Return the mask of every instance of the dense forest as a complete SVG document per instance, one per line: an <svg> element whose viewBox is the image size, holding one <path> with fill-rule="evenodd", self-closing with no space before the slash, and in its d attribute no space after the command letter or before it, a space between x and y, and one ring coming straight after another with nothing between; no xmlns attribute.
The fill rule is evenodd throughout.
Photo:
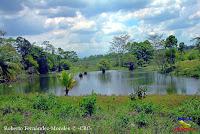
<svg viewBox="0 0 200 134"><path fill-rule="evenodd" d="M172 73L176 75L184 75L198 78L200 75L200 60L200 37L195 37L190 41L194 44L189 46L177 40L176 36L171 35L164 39L162 35L157 34L148 36L147 40L140 42L130 41L130 36L126 34L114 37L112 41L110 42L111 46L108 54L102 55L94 55L87 57L83 58L79 58L76 52L72 51L66 51L61 48L56 48L48 41L41 42L43 44L31 43L26 39L22 37L12 38L5 38L6 32L0 30L0 73L0 82L15 81L22 74L45 74L53 72L60 72L63 70L70 70L71 68L78 67L79 71L102 70L102 69L107 70L112 68L115 69L124 67L125 68L129 68L131 70L144 67L153 69L158 71L162 73Z"/></svg>

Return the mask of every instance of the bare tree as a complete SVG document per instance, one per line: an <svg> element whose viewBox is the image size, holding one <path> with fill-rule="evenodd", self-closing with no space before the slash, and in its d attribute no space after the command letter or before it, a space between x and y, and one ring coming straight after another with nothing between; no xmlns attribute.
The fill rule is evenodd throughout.
<svg viewBox="0 0 200 134"><path fill-rule="evenodd" d="M0 30L0 45L3 44L4 40L3 36L7 35L6 34L6 32L2 30Z"/></svg>
<svg viewBox="0 0 200 134"><path fill-rule="evenodd" d="M124 34L119 36L114 36L114 37L110 43L111 44L110 51L111 52L117 53L118 55L118 64L120 67L121 61L121 55L125 53L126 49L126 44L127 44L130 37L128 34Z"/></svg>
<svg viewBox="0 0 200 134"><path fill-rule="evenodd" d="M163 38L163 34L154 34L152 35L148 35L148 38L151 43L154 47L155 49L159 49L163 48L163 46L164 42L163 44L164 40L161 38Z"/></svg>
<svg viewBox="0 0 200 134"><path fill-rule="evenodd" d="M196 42L195 43L196 47L199 51L200 53L200 37L196 37L191 40Z"/></svg>
<svg viewBox="0 0 200 134"><path fill-rule="evenodd" d="M162 70L164 70L164 69L166 65L167 60L165 54L164 50L163 52L164 46L164 42L165 42L163 38L163 34L154 34L152 35L148 35L148 38L155 50L154 53L154 60L156 63L156 64L158 67L159 68Z"/></svg>

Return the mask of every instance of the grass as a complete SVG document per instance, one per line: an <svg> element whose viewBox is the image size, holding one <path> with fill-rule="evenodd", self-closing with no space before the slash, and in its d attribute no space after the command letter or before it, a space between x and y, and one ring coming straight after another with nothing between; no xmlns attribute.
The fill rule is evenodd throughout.
<svg viewBox="0 0 200 134"><path fill-rule="evenodd" d="M158 133L167 133L165 134L174 133L173 129L178 126L178 117L187 116L194 118L194 121L188 122L195 128L200 129L198 122L200 119L200 96L171 95L152 95L148 96L142 100L136 100L132 101L126 96L101 96L97 95L82 97L67 96L58 97L51 95L44 95L31 94L27 95L18 95L0 96L0 133L4 134L10 132L2 130L4 126L22 126L20 127L29 126L43 126L48 127L52 126L61 127L65 126L71 128L76 127L76 130L56 131L50 131L46 130L47 133L95 133ZM91 116L87 114L86 110L91 111L92 109ZM21 131L23 133L34 132L34 131ZM87 131L82 129L88 129L92 128ZM198 133L198 131L194 131L193 133ZM87 128L83 126L89 126Z"/></svg>

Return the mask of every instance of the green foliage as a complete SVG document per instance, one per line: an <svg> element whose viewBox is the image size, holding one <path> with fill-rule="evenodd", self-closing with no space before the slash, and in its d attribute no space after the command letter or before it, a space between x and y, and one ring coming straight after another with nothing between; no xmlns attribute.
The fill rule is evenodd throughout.
<svg viewBox="0 0 200 134"><path fill-rule="evenodd" d="M131 101L136 100L137 96L135 93L130 93L129 96L129 98Z"/></svg>
<svg viewBox="0 0 200 134"><path fill-rule="evenodd" d="M29 55L25 57L25 59L30 65L31 66L32 66L36 68L40 67L39 66L36 60L35 61L31 55Z"/></svg>
<svg viewBox="0 0 200 134"><path fill-rule="evenodd" d="M69 73L65 71L63 71L61 75L61 81L64 87L65 86L67 91L68 90L69 90L73 88L73 87L76 83L76 82L73 78L73 76Z"/></svg>
<svg viewBox="0 0 200 134"><path fill-rule="evenodd" d="M149 125L150 119L149 115L148 115L143 112L139 113L135 118L135 122L137 123L138 127L147 127L145 126Z"/></svg>
<svg viewBox="0 0 200 134"><path fill-rule="evenodd" d="M87 115L91 116L94 112L96 107L96 96L97 95L93 94L92 95L84 97L80 102L80 108L83 113L83 116L87 116Z"/></svg>
<svg viewBox="0 0 200 134"><path fill-rule="evenodd" d="M185 46L184 42L183 42L179 43L179 45L178 50L182 53L183 53L186 46Z"/></svg>
<svg viewBox="0 0 200 134"><path fill-rule="evenodd" d="M90 126L91 130L85 131L77 131L69 130L68 133L81 133L85 132L90 133L123 133L130 133L134 131L134 133L167 133L171 133L172 131L178 124L177 117L192 117L193 121L188 123L192 125L192 128L200 129L199 122L199 105L200 101L199 96L191 96L169 95L163 96L155 95L149 96L143 100L129 101L126 96L96 96L95 110L95 114L90 117L82 116L85 110L80 107L80 102L83 101L84 96L71 96L65 97L66 96L57 97L55 96L39 95L43 97L41 100L38 95L31 94L27 95L22 95L18 96L14 95L0 95L0 117L1 119L0 128L3 128L5 126L36 126L38 125L47 127L50 126L54 126L58 127L63 126L67 126L71 127L75 126L79 127L84 125L85 126ZM128 102L135 103L131 108L133 109L130 111L127 106ZM67 131L58 130L54 133L64 133ZM0 129L0 133L5 133L4 129ZM48 133L52 133L52 131L44 131ZM37 104L36 108L33 107L34 104ZM140 108L139 112L135 111ZM43 101L46 103L39 103ZM110 107L108 110L108 104Z"/></svg>
<svg viewBox="0 0 200 134"><path fill-rule="evenodd" d="M171 116L183 117L187 118L191 117L193 122L197 123L200 127L200 104L199 106L200 102L200 99L199 99L195 97L193 98L182 102L182 104L178 107L173 109L171 113L173 115Z"/></svg>
<svg viewBox="0 0 200 134"><path fill-rule="evenodd" d="M157 106L150 102L151 103L147 102L137 101L131 101L129 105L131 110L135 110L137 112L143 112L147 114L151 114L155 112L157 108Z"/></svg>
<svg viewBox="0 0 200 134"><path fill-rule="evenodd" d="M165 55L166 53L167 62L170 64L174 64L175 63L176 55L176 49L172 48L171 49L167 49Z"/></svg>
<svg viewBox="0 0 200 134"><path fill-rule="evenodd" d="M138 86L135 92L136 93L130 93L129 95L129 99L132 100L132 101L138 99L136 98L141 99L142 99L146 97L146 94L147 88L142 86L139 86L139 88Z"/></svg>
<svg viewBox="0 0 200 134"><path fill-rule="evenodd" d="M177 38L173 35L170 35L170 36L166 38L165 45L166 48L173 48L177 46L177 42L178 42Z"/></svg>
<svg viewBox="0 0 200 134"><path fill-rule="evenodd" d="M75 116L79 116L79 114L78 107L77 109L74 105L70 104L63 104L63 105L59 107L58 111L56 111L56 112L58 116L58 118L60 118L64 119L69 118Z"/></svg>
<svg viewBox="0 0 200 134"><path fill-rule="evenodd" d="M176 68L175 73L178 75L184 75L186 76L199 78L200 76L200 61L198 60L184 60L186 61L181 61L176 64Z"/></svg>
<svg viewBox="0 0 200 134"><path fill-rule="evenodd" d="M135 55L136 55L136 56L138 60L138 64L142 66L144 64L149 62L153 57L153 51L154 51L153 47L149 41L147 40L143 42L141 42L137 43L139 42L128 43L126 47L128 51L129 52Z"/></svg>
<svg viewBox="0 0 200 134"><path fill-rule="evenodd" d="M69 70L72 65L70 61L64 59L63 58L60 62L61 65L64 70Z"/></svg>
<svg viewBox="0 0 200 134"><path fill-rule="evenodd" d="M20 73L21 69L20 57L17 53L15 49L9 44L5 44L0 46L0 80L2 79L7 81L11 80L15 80L16 79L16 75Z"/></svg>
<svg viewBox="0 0 200 134"><path fill-rule="evenodd" d="M100 61L97 65L97 67L100 69L98 70L106 69L104 70L109 70L111 66L108 60L104 59L100 60Z"/></svg>
<svg viewBox="0 0 200 134"><path fill-rule="evenodd" d="M55 97L50 95L51 96L44 96L40 95L38 96L34 99L32 107L34 108L32 109L43 110L49 110L56 106L57 104L56 99L55 101Z"/></svg>
<svg viewBox="0 0 200 134"><path fill-rule="evenodd" d="M192 60L197 59L197 55L194 53L190 53L188 56L188 60Z"/></svg>
<svg viewBox="0 0 200 134"><path fill-rule="evenodd" d="M134 65L137 65L138 60L136 59L138 58L134 57L136 56L130 53L125 53L127 54L124 54L122 58L123 64L130 63L134 63Z"/></svg>
<svg viewBox="0 0 200 134"><path fill-rule="evenodd" d="M115 120L113 126L114 132L117 133L122 133L126 130L125 129L129 127L130 117L126 115L118 115Z"/></svg>

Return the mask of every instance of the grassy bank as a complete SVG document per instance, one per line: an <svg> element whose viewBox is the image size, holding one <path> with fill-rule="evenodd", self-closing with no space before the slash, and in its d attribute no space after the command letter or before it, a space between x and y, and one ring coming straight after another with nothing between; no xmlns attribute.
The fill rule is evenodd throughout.
<svg viewBox="0 0 200 134"><path fill-rule="evenodd" d="M200 76L200 60L196 59L198 60L189 60L181 61L176 64L176 70L173 72L177 75L190 77L199 78Z"/></svg>
<svg viewBox="0 0 200 134"><path fill-rule="evenodd" d="M87 132L96 133L142 133L140 134L149 133L174 133L174 129L179 126L177 118L180 117L192 117L192 121L189 121L193 128L198 129L200 128L200 96L194 96L168 95L163 96L155 95L148 96L142 100L135 100L131 101L127 96L101 96L95 95L84 97L58 97L50 95L41 95L31 94L29 95L20 95L16 96L12 95L8 96L0 96L0 133L7 133L11 132L2 130L6 126L19 126L23 127L26 126L39 127L43 126L48 127L54 126L59 127L64 127L62 126L70 127L71 130L61 131L62 130L52 131L44 130L48 133L66 133L70 132L79 133L89 133ZM28 131L22 131L22 133L27 133ZM199 133L197 130L192 133ZM40 132L38 131L29 131L31 132ZM84 127L82 126L91 126L89 127ZM89 129L88 131L82 129Z"/></svg>

